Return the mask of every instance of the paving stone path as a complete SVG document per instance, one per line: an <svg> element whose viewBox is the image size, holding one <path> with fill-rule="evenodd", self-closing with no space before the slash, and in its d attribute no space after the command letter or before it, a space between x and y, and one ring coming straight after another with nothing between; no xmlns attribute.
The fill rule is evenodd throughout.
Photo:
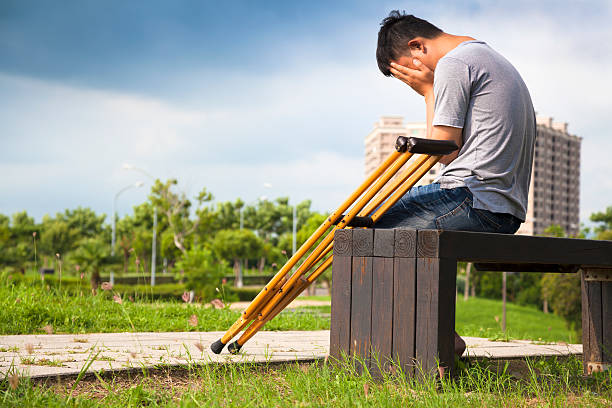
<svg viewBox="0 0 612 408"><path fill-rule="evenodd" d="M173 366L214 362L267 362L308 361L325 358L329 348L329 330L316 331L286 331L282 332L266 331L260 332L244 346L240 355L232 356L225 351L218 356L210 351L209 345L220 337L224 332L123 333L0 336L0 377L15 372L22 376L45 377L77 374L91 361L88 371L111 370L125 370L162 365ZM527 341L495 342L480 338L465 337L468 347L464 356L477 358L510 359L528 356L552 356L577 355L582 353L582 346L573 344L537 344Z"/></svg>

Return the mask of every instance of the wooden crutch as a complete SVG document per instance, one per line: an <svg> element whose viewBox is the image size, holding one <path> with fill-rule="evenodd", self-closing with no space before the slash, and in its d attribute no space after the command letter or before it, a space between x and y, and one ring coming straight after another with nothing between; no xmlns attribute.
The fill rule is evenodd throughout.
<svg viewBox="0 0 612 408"><path fill-rule="evenodd" d="M441 156L452 152L458 148L453 142L413 138L399 137L396 142L395 150L364 182L317 230L300 248L262 290L234 324L230 328L223 337L211 345L211 350L218 354L233 337L250 323L252 323L239 339L229 346L229 351L235 353L268 321L272 319L311 284L331 265L332 257L327 257L308 277L304 276L332 250L333 232L337 229L356 227L370 227L424 175L438 162ZM291 277L287 280L286 275L324 234L332 226L332 230L306 258ZM387 185L389 181L402 167L414 153L424 154L402 172L400 176ZM353 206L346 215L342 213Z"/></svg>

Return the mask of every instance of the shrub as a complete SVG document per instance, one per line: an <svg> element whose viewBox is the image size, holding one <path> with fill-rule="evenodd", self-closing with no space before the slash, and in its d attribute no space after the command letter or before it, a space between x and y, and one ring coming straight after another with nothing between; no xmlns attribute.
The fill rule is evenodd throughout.
<svg viewBox="0 0 612 408"><path fill-rule="evenodd" d="M201 246L193 246L191 249L185 252L180 260L176 263L175 270L180 271L184 273L185 285L186 289L196 291L204 302L217 297L216 289L220 286L222 277L224 274L224 266L215 261L210 250Z"/></svg>
<svg viewBox="0 0 612 408"><path fill-rule="evenodd" d="M565 321L568 328L580 332L581 328L581 289L580 274L574 273L569 274L545 274L542 280L542 294L548 301L550 306L554 313L562 317Z"/></svg>

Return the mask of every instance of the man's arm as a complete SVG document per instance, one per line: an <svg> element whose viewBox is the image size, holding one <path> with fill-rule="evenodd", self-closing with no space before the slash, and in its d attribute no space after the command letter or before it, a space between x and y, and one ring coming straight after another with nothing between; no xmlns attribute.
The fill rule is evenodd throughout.
<svg viewBox="0 0 612 408"><path fill-rule="evenodd" d="M417 59L413 59L413 63L416 69L414 69L392 62L390 70L395 77L408 85L425 98L426 108L427 130L427 138L438 140L447 140L455 142L461 150L463 140L462 137L462 128L460 127L433 125L435 102L435 96L433 86L434 73ZM459 149L451 154L442 157L440 162L446 165L452 162L458 155Z"/></svg>
<svg viewBox="0 0 612 408"><path fill-rule="evenodd" d="M427 138L430 139L452 141L460 148L449 155L441 156L440 163L447 165L453 161L457 157L463 141L462 136L462 128L447 126L432 126L434 114L435 97L432 89L432 91L426 94L425 97L427 117Z"/></svg>

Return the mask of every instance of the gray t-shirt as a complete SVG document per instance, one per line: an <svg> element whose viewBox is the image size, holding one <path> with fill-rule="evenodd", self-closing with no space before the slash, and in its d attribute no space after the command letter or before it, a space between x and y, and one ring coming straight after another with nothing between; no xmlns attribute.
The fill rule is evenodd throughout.
<svg viewBox="0 0 612 408"><path fill-rule="evenodd" d="M440 183L441 188L468 187L474 198L473 207L499 213L509 213L524 221L526 214L536 131L535 115L528 90L516 69L503 57L483 42L474 40L462 43L439 60L434 73L435 112L432 124L462 128L463 145L456 159L444 168L436 181Z"/></svg>

